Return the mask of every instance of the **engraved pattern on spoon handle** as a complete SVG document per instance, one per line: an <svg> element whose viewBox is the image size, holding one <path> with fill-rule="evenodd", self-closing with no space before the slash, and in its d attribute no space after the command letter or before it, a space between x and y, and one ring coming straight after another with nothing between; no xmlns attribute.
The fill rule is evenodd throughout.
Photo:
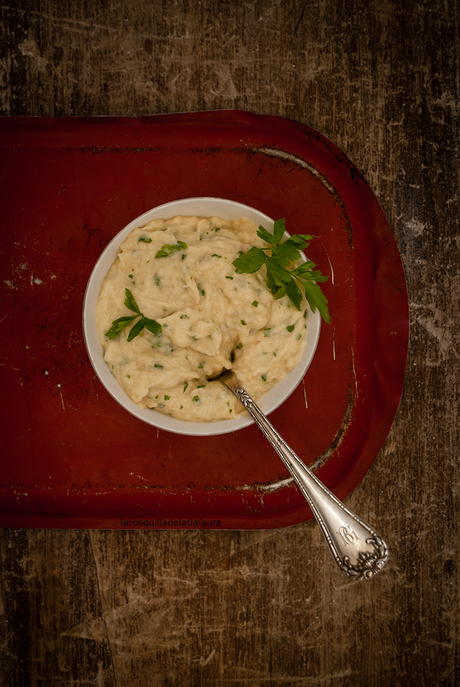
<svg viewBox="0 0 460 687"><path fill-rule="evenodd" d="M305 465L297 455L282 438L257 405L242 387L234 386L229 384L229 386L253 418L265 436L281 458L293 477L307 501L318 523L333 556L340 569L349 577L356 580L368 579L381 571L388 559L388 549L382 538L358 516L341 502Z"/></svg>

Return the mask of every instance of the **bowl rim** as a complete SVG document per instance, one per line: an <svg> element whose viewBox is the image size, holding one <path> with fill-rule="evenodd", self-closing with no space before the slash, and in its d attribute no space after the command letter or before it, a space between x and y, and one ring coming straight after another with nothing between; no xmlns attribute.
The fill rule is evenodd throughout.
<svg viewBox="0 0 460 687"><path fill-rule="evenodd" d="M209 422L191 422L174 418L150 408L142 409L132 401L113 376L103 358L103 347L99 340L95 323L94 311L102 282L116 259L120 245L134 229L144 226L153 219L164 218L168 219L177 215L206 217L215 216L224 219L233 219L244 216L259 225L263 224L268 231L273 231L274 220L263 212L237 201L209 196L182 198L153 207L132 220L117 233L102 251L93 267L84 292L82 318L84 342L90 362L97 377L105 389L119 405L132 415L155 428L181 435L192 436L213 436L234 432L254 424L254 421L247 412L239 418ZM267 416L282 405L301 383L315 355L321 331L321 318L317 309L314 314L308 307L307 316L307 340L301 360L279 383L258 400L257 404ZM180 208L197 208L205 204L209 207L215 206L220 208L219 212L194 212L189 210L181 213ZM285 390L277 396L275 391L281 384ZM223 212L223 208L227 208L229 212Z"/></svg>

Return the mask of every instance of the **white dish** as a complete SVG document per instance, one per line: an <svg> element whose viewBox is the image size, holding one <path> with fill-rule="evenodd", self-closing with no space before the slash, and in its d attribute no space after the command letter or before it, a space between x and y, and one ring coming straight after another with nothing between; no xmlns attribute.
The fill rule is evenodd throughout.
<svg viewBox="0 0 460 687"><path fill-rule="evenodd" d="M143 226L153 219L163 218L167 219L179 215L195 215L203 217L217 216L226 219L245 217L258 225L263 225L269 232L273 231L274 220L256 209L234 201L216 198L201 197L176 200L159 206L148 211L131 222L115 236L103 251L95 265L87 285L83 306L83 332L88 355L97 376L110 395L126 410L139 419L154 427L178 434L198 436L218 435L239 430L254 422L247 414L235 419L212 422L188 422L176 419L151 409L142 409L131 400L112 375L103 359L103 348L99 340L95 318L96 303L102 282L117 257L120 245L135 228ZM307 335L305 348L300 362L285 378L258 401L258 405L267 416L281 405L293 392L302 380L312 361L316 350L320 334L321 320L318 310L313 314L308 308L307 319Z"/></svg>

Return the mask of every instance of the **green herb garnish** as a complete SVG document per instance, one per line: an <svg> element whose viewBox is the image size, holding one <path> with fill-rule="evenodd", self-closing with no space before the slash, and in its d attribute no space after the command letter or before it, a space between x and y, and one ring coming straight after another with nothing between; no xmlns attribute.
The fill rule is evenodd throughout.
<svg viewBox="0 0 460 687"><path fill-rule="evenodd" d="M172 254L180 250L187 250L187 244L179 240L176 244L164 244L161 248L156 254L155 257L160 258L168 257Z"/></svg>
<svg viewBox="0 0 460 687"><path fill-rule="evenodd" d="M132 316L124 316L112 322L112 325L105 335L108 339L113 339L117 336L127 327L139 317L141 318L134 324L127 337L128 342L132 341L145 328L156 336L160 334L162 330L162 326L154 320L147 318L141 313L132 293L129 289L125 288L125 299L124 303L127 308L136 314Z"/></svg>
<svg viewBox="0 0 460 687"><path fill-rule="evenodd" d="M152 238L144 236L140 236L142 237L139 237L138 242L150 243L152 242Z"/></svg>
<svg viewBox="0 0 460 687"><path fill-rule="evenodd" d="M326 282L328 277L321 274L320 270L315 270L316 265L310 260L292 269L290 265L301 257L300 251L306 248L313 236L294 234L285 241L281 242L285 232L285 219L275 220L273 235L268 232L264 227L259 226L258 236L269 244L268 248L251 247L247 253L242 253L232 262L238 273L255 273L265 264L267 273L267 286L277 299L287 295L296 308L300 310L302 298L302 293L299 285L303 286L306 299L314 313L318 307L320 314L326 322L330 322L327 300L317 282ZM271 255L264 252L271 251Z"/></svg>

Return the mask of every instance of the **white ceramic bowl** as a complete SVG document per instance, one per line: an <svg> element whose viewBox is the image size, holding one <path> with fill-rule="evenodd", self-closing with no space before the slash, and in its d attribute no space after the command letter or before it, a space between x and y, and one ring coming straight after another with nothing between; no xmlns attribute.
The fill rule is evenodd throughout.
<svg viewBox="0 0 460 687"><path fill-rule="evenodd" d="M188 422L176 419L151 409L141 409L130 399L112 375L103 359L103 348L98 337L95 318L96 303L102 282L117 257L120 245L135 228L143 226L153 219L160 218L166 219L179 215L195 215L203 217L217 216L226 219L245 217L258 225L262 225L269 231L273 231L274 220L258 210L240 203L224 199L203 197L176 200L157 207L136 218L117 234L103 251L95 265L87 285L83 307L83 329L86 348L93 367L99 379L107 391L123 408L139 419L157 428L185 435L205 436L222 434L235 431L251 425L253 421L247 413L237 419L211 422ZM281 405L292 393L302 380L314 356L319 339L321 319L318 310L314 314L308 309L307 320L307 340L301 361L282 381L264 395L257 403L266 416Z"/></svg>

